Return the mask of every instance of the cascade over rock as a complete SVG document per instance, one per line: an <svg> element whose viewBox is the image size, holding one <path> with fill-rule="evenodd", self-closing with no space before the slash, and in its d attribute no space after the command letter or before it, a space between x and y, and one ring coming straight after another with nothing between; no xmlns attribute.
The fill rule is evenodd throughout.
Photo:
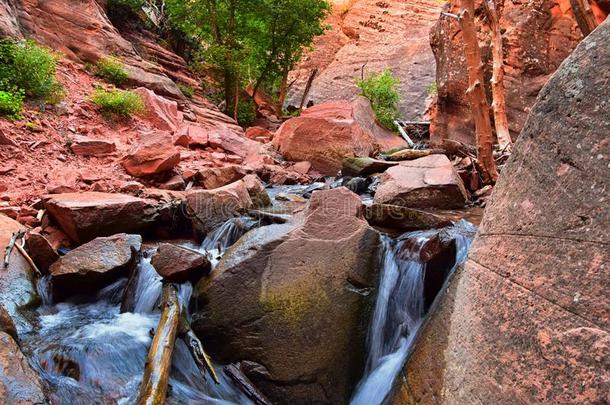
<svg viewBox="0 0 610 405"><path fill-rule="evenodd" d="M301 224L270 225L249 232L229 250L209 277L201 280L193 294L201 308L194 315L194 329L216 355L224 361L245 361L250 364L257 363L248 375L271 400L278 403L312 403L329 404L346 403L352 390L364 367L364 345L368 320L367 305L370 301L369 290L376 280L375 267L379 238L362 217L362 204L358 196L343 188L314 192Z"/></svg>
<svg viewBox="0 0 610 405"><path fill-rule="evenodd" d="M606 403L610 387L610 311L607 298L607 286L610 275L608 191L610 187L610 124L609 111L610 70L599 68L610 64L610 21L606 21L587 37L565 61L542 90L497 185L464 269L458 270L437 310L425 326L399 379L393 403L459 404L472 402L473 398L483 403Z"/></svg>
<svg viewBox="0 0 610 405"><path fill-rule="evenodd" d="M377 152L407 145L404 140L378 125L375 121L375 116L368 100L363 97L357 97L353 102L343 101L328 102L304 110L300 116L286 121L278 130L273 138L272 143L286 159L293 161L310 161L313 169L327 175L335 175L342 167L343 159L351 157L367 157Z"/></svg>

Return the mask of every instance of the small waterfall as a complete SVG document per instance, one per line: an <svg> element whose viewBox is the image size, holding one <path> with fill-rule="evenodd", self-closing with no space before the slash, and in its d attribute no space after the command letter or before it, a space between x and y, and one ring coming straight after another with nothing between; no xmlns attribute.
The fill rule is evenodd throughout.
<svg viewBox="0 0 610 405"><path fill-rule="evenodd" d="M247 217L239 217L235 218L231 218L213 231L208 234L200 246L199 250L206 253L212 264L214 267L216 265L228 247L232 245L242 236L248 231L258 225L258 222L251 218Z"/></svg>
<svg viewBox="0 0 610 405"><path fill-rule="evenodd" d="M155 270L151 263L151 258L142 258L139 263L137 284L135 298L134 313L150 313L154 311L155 307L161 296L162 290L162 278Z"/></svg>
<svg viewBox="0 0 610 405"><path fill-rule="evenodd" d="M368 356L364 375L357 387L350 405L381 405L390 391L398 374L404 365L412 342L425 316L424 291L424 281L426 266L420 259L420 251L437 231L419 231L408 233L395 240L387 236L383 236L382 262L378 294L367 339L368 349ZM473 225L461 220L455 227L451 235L456 240L456 260L451 272L465 261L474 229Z"/></svg>

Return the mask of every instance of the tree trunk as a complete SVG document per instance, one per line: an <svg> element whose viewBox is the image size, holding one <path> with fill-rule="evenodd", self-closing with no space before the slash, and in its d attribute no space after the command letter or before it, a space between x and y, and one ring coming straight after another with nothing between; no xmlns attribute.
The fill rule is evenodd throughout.
<svg viewBox="0 0 610 405"><path fill-rule="evenodd" d="M492 44L493 70L491 83L493 98L492 106L494 115L494 121L498 143L503 150L512 145L512 142L509 131L506 109L506 105L504 80L503 46L498 14L495 5L495 0L484 0L483 2L488 19L491 33Z"/></svg>
<svg viewBox="0 0 610 405"><path fill-rule="evenodd" d="M163 405L167 394L169 377L170 377L172 355L179 324L181 310L175 286L171 284L165 284L163 287L162 302L161 300L162 310L161 317L149 351L145 368L143 380L140 389L138 405Z"/></svg>
<svg viewBox="0 0 610 405"><path fill-rule="evenodd" d="M299 108L299 110L302 110L304 106L312 86L314 80L319 70L315 69L314 69L311 74L306 84Z"/></svg>
<svg viewBox="0 0 610 405"><path fill-rule="evenodd" d="M481 165L481 173L485 183L494 183L497 178L497 171L493 155L493 142L491 121L489 113L489 107L484 88L484 81L481 56L476 34L476 28L474 22L474 0L461 0L461 15L459 20L462 32L464 44L464 49L468 70L469 86L467 93L470 99L471 108L475 127L475 133L478 152L478 159Z"/></svg>
<svg viewBox="0 0 610 405"><path fill-rule="evenodd" d="M446 154L447 152L442 149L429 149L421 150L407 149L399 151L385 157L386 160L390 161L394 161L413 160L423 157L429 156L435 154Z"/></svg>
<svg viewBox="0 0 610 405"><path fill-rule="evenodd" d="M287 95L288 89L288 77L289 71L287 68L283 73L278 95L277 108L278 114L282 115L283 108L285 100Z"/></svg>
<svg viewBox="0 0 610 405"><path fill-rule="evenodd" d="M576 20L579 27L584 37L588 36L597 26L597 21L593 13L589 0L570 0L571 7Z"/></svg>

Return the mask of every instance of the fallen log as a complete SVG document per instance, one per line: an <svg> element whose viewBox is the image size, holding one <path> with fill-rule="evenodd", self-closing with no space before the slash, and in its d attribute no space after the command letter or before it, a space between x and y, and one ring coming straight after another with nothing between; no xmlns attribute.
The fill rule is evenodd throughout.
<svg viewBox="0 0 610 405"><path fill-rule="evenodd" d="M385 157L389 161L393 161L412 160L428 156L435 154L444 154L447 152L442 149L427 149L423 150L407 149L399 151Z"/></svg>
<svg viewBox="0 0 610 405"><path fill-rule="evenodd" d="M234 364L231 364L224 367L223 370L226 375L242 390L243 393L257 405L270 405L271 403L263 394L259 392L257 388L245 377L238 366Z"/></svg>
<svg viewBox="0 0 610 405"><path fill-rule="evenodd" d="M220 382L214 369L210 358L204 350L201 342L192 330L189 322L186 316L186 309L183 308L180 318L179 329L179 336L184 342L188 348L194 360L205 379L205 373L209 374L215 383L219 384Z"/></svg>
<svg viewBox="0 0 610 405"><path fill-rule="evenodd" d="M453 140L445 139L442 144L442 148L450 155L456 155L462 157L466 157L477 158L477 151L476 147L462 143L458 141Z"/></svg>
<svg viewBox="0 0 610 405"><path fill-rule="evenodd" d="M172 355L180 321L180 315L181 309L178 298L176 287L172 284L165 284L163 288L161 304L162 311L160 320L149 351L145 367L143 380L140 388L138 404L143 405L163 405L167 394L169 377L170 376Z"/></svg>
<svg viewBox="0 0 610 405"><path fill-rule="evenodd" d="M6 246L5 251L4 261L3 262L4 268L7 268L9 264L10 258L12 251L16 244L17 240L21 239L25 234L25 230L20 230L18 231L13 233L10 240L8 245Z"/></svg>

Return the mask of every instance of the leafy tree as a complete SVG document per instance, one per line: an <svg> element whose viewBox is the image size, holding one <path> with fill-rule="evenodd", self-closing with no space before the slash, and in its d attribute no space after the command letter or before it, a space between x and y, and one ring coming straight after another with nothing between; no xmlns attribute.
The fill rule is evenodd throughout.
<svg viewBox="0 0 610 405"><path fill-rule="evenodd" d="M396 87L400 81L394 77L392 71L388 69L383 72L369 76L363 80L360 80L356 83L361 90L361 94L369 100L380 124L390 130L394 130L394 121L400 117L400 112L398 108L398 103L400 99Z"/></svg>
<svg viewBox="0 0 610 405"><path fill-rule="evenodd" d="M224 95L226 103L226 111L232 116L237 116L240 90L247 78L255 78L257 91L264 81L274 84L287 74L301 56L304 48L311 45L314 37L322 33L324 29L322 22L331 7L326 0L165 0L166 11L170 26L183 32L195 39L196 43L201 44L199 60L209 64L218 70L224 81Z"/></svg>

